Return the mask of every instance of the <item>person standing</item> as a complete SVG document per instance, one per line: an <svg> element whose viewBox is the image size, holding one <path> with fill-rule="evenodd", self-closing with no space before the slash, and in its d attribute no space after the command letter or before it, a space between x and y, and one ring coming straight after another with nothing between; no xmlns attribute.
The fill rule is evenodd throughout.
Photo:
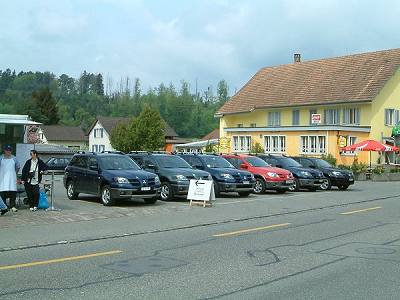
<svg viewBox="0 0 400 300"><path fill-rule="evenodd" d="M39 185L42 179L42 175L48 168L46 164L38 157L38 152L35 150L31 150L30 154L32 159L28 159L23 167L21 179L23 184L24 184L27 195L30 208L31 211L36 211L38 206L40 191Z"/></svg>
<svg viewBox="0 0 400 300"><path fill-rule="evenodd" d="M5 145L3 150L4 154L0 156L0 195L5 203L7 198L9 199L9 206L13 212L17 212L16 204L17 186L17 174L19 170L20 165L16 157L12 155L12 149L11 145Z"/></svg>

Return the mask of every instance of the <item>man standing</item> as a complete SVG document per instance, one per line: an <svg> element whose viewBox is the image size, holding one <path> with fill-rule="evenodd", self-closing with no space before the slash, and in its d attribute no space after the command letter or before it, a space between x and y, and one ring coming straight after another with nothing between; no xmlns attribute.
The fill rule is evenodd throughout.
<svg viewBox="0 0 400 300"><path fill-rule="evenodd" d="M16 204L17 186L17 173L20 167L20 165L15 156L12 155L12 149L11 145L5 145L3 150L5 154L0 156L0 195L2 199L6 202L7 197L9 200L9 206L13 212L17 212Z"/></svg>

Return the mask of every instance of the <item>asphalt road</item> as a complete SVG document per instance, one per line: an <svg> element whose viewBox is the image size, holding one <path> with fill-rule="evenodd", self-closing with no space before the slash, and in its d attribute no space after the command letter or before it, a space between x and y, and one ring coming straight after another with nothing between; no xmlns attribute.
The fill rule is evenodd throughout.
<svg viewBox="0 0 400 300"><path fill-rule="evenodd" d="M62 197L62 189L57 196L57 203L65 209L60 214L90 209L104 215L107 210L112 211L107 218L89 220L0 228L0 299L212 299L398 299L400 292L400 185L396 183L365 183L358 183L348 191L302 192L282 195L272 194L242 198L232 195L219 198L211 208L191 207L184 201L160 202L153 206L122 203L119 207L107 208L102 206L92 197L84 197L73 204ZM121 215L120 211L130 212Z"/></svg>

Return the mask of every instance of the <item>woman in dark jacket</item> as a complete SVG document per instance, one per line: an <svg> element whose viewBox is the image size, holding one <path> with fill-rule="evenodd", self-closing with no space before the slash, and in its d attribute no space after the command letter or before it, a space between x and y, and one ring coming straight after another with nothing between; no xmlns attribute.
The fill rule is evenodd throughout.
<svg viewBox="0 0 400 300"><path fill-rule="evenodd" d="M27 195L30 208L31 211L36 211L38 206L40 192L39 185L42 179L42 175L48 168L46 164L38 157L38 152L35 150L31 150L30 154L32 159L27 160L23 168L22 173L21 179L23 184L24 184Z"/></svg>

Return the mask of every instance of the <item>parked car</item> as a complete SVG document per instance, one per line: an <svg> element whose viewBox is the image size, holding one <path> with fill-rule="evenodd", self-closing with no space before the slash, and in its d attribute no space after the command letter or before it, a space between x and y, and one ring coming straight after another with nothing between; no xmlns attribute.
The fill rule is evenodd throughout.
<svg viewBox="0 0 400 300"><path fill-rule="evenodd" d="M69 163L71 159L72 158L66 157L50 157L46 162L47 167L48 165L48 170L60 170L64 171L66 167Z"/></svg>
<svg viewBox="0 0 400 300"><path fill-rule="evenodd" d="M266 190L274 190L279 193L284 193L289 190L289 188L293 186L294 182L294 178L291 172L287 170L281 168L273 167L267 163L262 159L258 157L249 155L241 154L225 154L221 156L230 162L230 163L238 169L246 170L250 172L254 175L255 179L255 184L253 190L254 193L258 194L265 193Z"/></svg>
<svg viewBox="0 0 400 300"><path fill-rule="evenodd" d="M158 174L161 182L161 187L160 196L161 200L167 201L172 199L178 195L184 196L187 195L189 187L190 179L212 180L211 175L207 172L201 170L197 170L191 167L186 161L179 157L174 155L163 153L139 152L130 152L128 155L140 166L144 169Z"/></svg>
<svg viewBox="0 0 400 300"><path fill-rule="evenodd" d="M182 153L184 154L177 154L184 159L193 167L197 169L204 170L210 173L214 182L214 191L216 196L219 196L221 192L236 192L241 196L248 196L253 190L255 182L254 176L250 172L236 169L232 164L222 157L217 155Z"/></svg>
<svg viewBox="0 0 400 300"><path fill-rule="evenodd" d="M74 155L69 164L66 168L63 180L65 188L67 189L67 195L69 199L77 199L79 193L91 194L100 196L101 201L106 207L115 204L118 199L143 198L146 203L152 204L156 202L159 196L160 188L160 179L156 174L149 172L143 170L126 155L115 153L86 153L82 152Z"/></svg>
<svg viewBox="0 0 400 300"><path fill-rule="evenodd" d="M354 184L354 175L352 171L340 169L333 166L325 160L318 158L292 157L302 165L308 168L317 169L323 172L324 176L326 177L325 181L321 186L321 190L330 190L332 186L337 186L341 190L346 190L350 185Z"/></svg>
<svg viewBox="0 0 400 300"><path fill-rule="evenodd" d="M258 154L258 156L264 160L269 164L275 167L283 168L289 171L293 174L294 178L294 185L289 189L293 191L297 191L300 189L307 189L310 191L315 191L325 182L325 177L321 171L315 169L303 167L300 163L289 157L285 156L274 155L268 154Z"/></svg>

